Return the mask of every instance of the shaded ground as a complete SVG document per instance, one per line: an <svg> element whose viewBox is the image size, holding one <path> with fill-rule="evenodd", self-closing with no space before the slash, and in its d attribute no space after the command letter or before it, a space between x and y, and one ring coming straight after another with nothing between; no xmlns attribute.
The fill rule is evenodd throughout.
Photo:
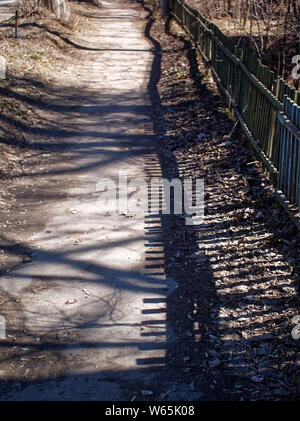
<svg viewBox="0 0 300 421"><path fill-rule="evenodd" d="M1 399L88 400L260 400L296 400L299 393L299 344L291 338L292 318L299 310L298 286L299 236L277 207L271 187L253 158L190 43L172 22L170 31L176 35L166 35L157 11L146 1L143 9L131 3L103 2L103 10L89 5L77 6L84 22L89 22L88 29L62 41L80 52L78 64L63 69L79 73L65 81L57 75L61 85L42 85L48 95L38 102L37 128L22 124L22 133L31 140L24 149L34 155L19 172L10 177L16 213L26 209L30 214L21 233L15 230L15 218L6 217L12 229L3 233L3 249L6 255L20 256L26 262L1 278L1 314L6 316L8 337L1 343ZM119 215L112 219L95 214L96 193L95 186L99 177L116 177L119 168L127 169L131 177L204 177L206 188L206 217L203 225L187 227L183 218L159 215L144 219L134 215ZM20 102L31 102L31 94Z"/></svg>
<svg viewBox="0 0 300 421"><path fill-rule="evenodd" d="M0 28L2 23L5 23L14 15L15 11L15 7L13 2L10 4L5 2L5 4L4 5L1 1L0 4Z"/></svg>
<svg viewBox="0 0 300 421"><path fill-rule="evenodd" d="M0 82L0 176L1 184L0 207L0 231L5 234L0 251L0 273L4 273L13 266L28 258L26 251L21 245L14 245L20 241L24 242L27 237L40 228L44 223L44 215L41 219L36 200L24 198L24 189L31 189L34 184L35 195L41 194L41 200L45 193L46 187L38 186L32 173L44 170L51 165L51 161L56 158L49 150L49 146L53 140L49 139L45 145L40 142L42 135L51 127L53 115L51 115L52 101L61 101L57 96L57 90L61 87L65 90L66 96L72 90L72 82L69 88L65 82L74 78L74 66L78 55L76 48L72 48L61 38L73 35L74 29L63 25L55 19L52 14L41 10L39 14L20 18L20 26L19 31L21 38L15 40L13 32L14 24L7 22L0 27L0 53L5 57L7 64L7 79ZM4 246L14 252L6 251Z"/></svg>

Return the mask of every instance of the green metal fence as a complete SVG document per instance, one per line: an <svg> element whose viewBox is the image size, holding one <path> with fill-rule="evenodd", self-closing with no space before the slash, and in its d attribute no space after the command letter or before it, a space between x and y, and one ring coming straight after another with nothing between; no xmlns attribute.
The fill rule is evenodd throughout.
<svg viewBox="0 0 300 421"><path fill-rule="evenodd" d="M184 0L170 0L170 8L171 14L186 31L195 43L204 60L209 66L216 82L232 107L248 139L269 172L271 178L276 184L287 175L280 174L281 168L286 166L281 150L282 122L279 118L280 113L284 114L284 97L294 101L295 106L300 105L300 92L286 83L283 79L278 77L266 66L261 63L249 49L240 48L214 24L210 22L198 11L186 4ZM288 185L290 181L279 184L291 202L300 206L299 193L289 194L289 192L295 188ZM290 158L298 161L300 166L300 154ZM300 183L296 184L296 188L299 189Z"/></svg>

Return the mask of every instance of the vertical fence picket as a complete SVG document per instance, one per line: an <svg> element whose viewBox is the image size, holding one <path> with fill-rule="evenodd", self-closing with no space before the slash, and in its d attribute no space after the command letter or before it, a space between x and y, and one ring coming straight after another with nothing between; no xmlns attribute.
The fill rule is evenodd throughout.
<svg viewBox="0 0 300 421"><path fill-rule="evenodd" d="M286 83L282 78L278 77L266 66L261 63L249 49L239 48L217 26L210 22L199 12L187 5L184 0L170 0L171 13L184 28L195 42L206 63L210 66L220 88L227 96L229 103L233 103L236 114L246 135L250 140L252 145L264 164L271 173L276 175L279 187L289 200L300 208L300 92Z"/></svg>

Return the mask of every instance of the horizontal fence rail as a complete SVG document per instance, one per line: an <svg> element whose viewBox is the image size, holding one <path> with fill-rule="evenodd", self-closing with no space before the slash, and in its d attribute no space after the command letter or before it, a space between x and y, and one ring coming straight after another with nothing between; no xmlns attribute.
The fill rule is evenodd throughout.
<svg viewBox="0 0 300 421"><path fill-rule="evenodd" d="M206 63L210 68L215 81L233 109L247 138L268 171L271 179L291 203L298 206L300 211L300 186L299 182L300 166L299 137L290 134L290 123L299 131L299 118L300 92L278 77L266 66L261 63L249 49L237 47L216 25L209 21L198 11L186 4L184 0L170 0L170 13L191 37ZM298 117L298 124L294 119Z"/></svg>

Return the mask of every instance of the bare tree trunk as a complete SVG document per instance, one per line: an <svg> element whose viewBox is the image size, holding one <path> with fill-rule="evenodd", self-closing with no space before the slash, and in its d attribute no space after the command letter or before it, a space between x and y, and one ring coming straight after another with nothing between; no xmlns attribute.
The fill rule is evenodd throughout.
<svg viewBox="0 0 300 421"><path fill-rule="evenodd" d="M44 2L45 6L55 14L57 18L67 21L70 17L70 13L68 5L66 0L44 0Z"/></svg>
<svg viewBox="0 0 300 421"><path fill-rule="evenodd" d="M93 0L93 3L100 7L102 6L102 1L100 0Z"/></svg>

